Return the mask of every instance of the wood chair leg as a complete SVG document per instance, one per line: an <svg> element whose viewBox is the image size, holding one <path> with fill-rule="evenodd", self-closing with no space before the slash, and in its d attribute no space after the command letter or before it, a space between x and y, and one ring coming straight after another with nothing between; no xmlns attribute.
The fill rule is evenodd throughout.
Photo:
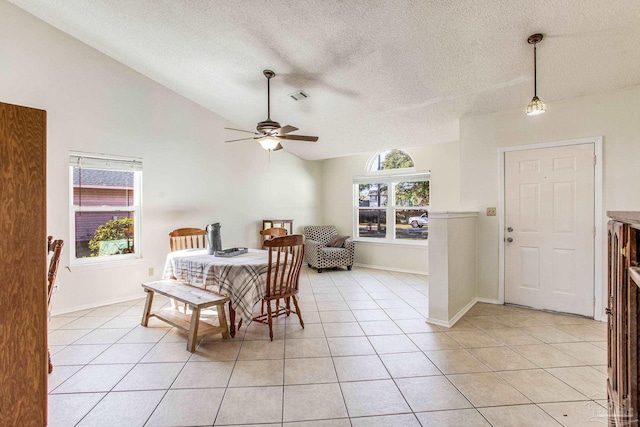
<svg viewBox="0 0 640 427"><path fill-rule="evenodd" d="M230 335L232 338L235 337L236 332L235 315L235 311L232 305L231 301L229 301L229 311ZM241 323L238 326L238 330L240 329Z"/></svg>
<svg viewBox="0 0 640 427"><path fill-rule="evenodd" d="M304 329L304 323L302 319L300 310L296 296L292 296L292 297L296 311L297 316L298 316L301 327Z"/></svg>
<svg viewBox="0 0 640 427"><path fill-rule="evenodd" d="M272 318L272 311L270 302L269 301L267 305L268 321L270 336L270 340L273 341L273 337Z"/></svg>

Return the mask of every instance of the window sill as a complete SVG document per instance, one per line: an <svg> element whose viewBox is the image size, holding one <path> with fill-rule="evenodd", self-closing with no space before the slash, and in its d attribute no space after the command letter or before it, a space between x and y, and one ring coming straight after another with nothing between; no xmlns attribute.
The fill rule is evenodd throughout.
<svg viewBox="0 0 640 427"><path fill-rule="evenodd" d="M124 257L117 259L88 259L72 260L68 269L76 269L80 270L91 269L100 269L118 267L123 267L133 265L138 265L143 263L143 257Z"/></svg>
<svg viewBox="0 0 640 427"><path fill-rule="evenodd" d="M420 241L413 242L399 241L391 241L382 239L378 240L358 238L354 238L353 241L359 243L357 244L362 244L375 246L398 247L416 248L420 248L427 249L429 245L427 240L426 242Z"/></svg>

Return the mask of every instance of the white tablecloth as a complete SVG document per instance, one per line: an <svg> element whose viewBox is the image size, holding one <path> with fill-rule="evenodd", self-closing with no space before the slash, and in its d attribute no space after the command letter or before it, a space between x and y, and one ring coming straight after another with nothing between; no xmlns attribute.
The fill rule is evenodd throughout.
<svg viewBox="0 0 640 427"><path fill-rule="evenodd" d="M253 307L265 295L268 266L268 252L264 250L249 249L249 253L227 258L208 255L206 249L188 249L170 253L167 257L163 274L163 278L174 278L196 286L200 286L207 290L229 296L233 307L236 313L245 323L251 320Z"/></svg>

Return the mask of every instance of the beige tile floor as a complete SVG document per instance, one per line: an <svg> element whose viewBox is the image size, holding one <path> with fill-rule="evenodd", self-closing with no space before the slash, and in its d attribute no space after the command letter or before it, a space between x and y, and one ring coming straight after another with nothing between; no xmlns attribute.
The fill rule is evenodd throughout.
<svg viewBox="0 0 640 427"><path fill-rule="evenodd" d="M306 326L303 331L294 316L275 320L273 343L268 340L268 326L256 323L243 327L233 340L223 340L218 335L203 339L194 354L186 352L186 335L153 318L148 328L140 327L143 299L129 302L52 317L50 324L49 340L55 369L49 378L50 426L210 426L215 425L312 426L559 426L606 425L606 325L592 320L506 306L478 304L453 328L448 329L424 323L428 300L428 279L422 276L367 269L328 271L321 273L304 268L300 279L300 302ZM156 298L157 307L168 303L166 299Z"/></svg>

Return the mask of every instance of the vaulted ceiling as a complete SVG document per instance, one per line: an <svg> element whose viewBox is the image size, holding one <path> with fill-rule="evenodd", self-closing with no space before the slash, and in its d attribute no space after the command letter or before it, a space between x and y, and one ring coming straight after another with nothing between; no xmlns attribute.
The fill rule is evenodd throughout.
<svg viewBox="0 0 640 427"><path fill-rule="evenodd" d="M554 101L640 85L640 0L464 0L460 1L414 0L213 0L9 0L16 5L87 44L249 131L266 118L266 79L261 72L268 67L278 74L271 82L271 119L298 127L301 134L320 136L317 143L284 141L285 149L305 159L320 159L398 146L405 147L459 139L459 117L516 108L524 108L533 95L533 49L526 41L528 36L539 31L546 36L538 46L538 94L552 115ZM311 97L297 102L287 95L302 89ZM215 144L243 135L226 130Z"/></svg>

